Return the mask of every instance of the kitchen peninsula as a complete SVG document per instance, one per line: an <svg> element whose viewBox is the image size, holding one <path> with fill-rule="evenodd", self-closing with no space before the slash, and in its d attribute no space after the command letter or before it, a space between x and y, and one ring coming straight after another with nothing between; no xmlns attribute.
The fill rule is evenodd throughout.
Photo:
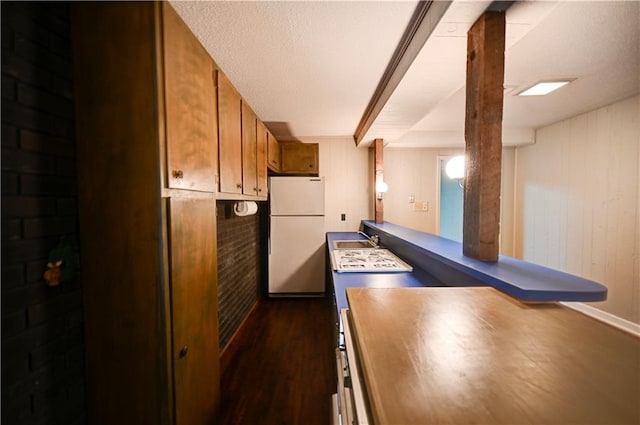
<svg viewBox="0 0 640 425"><path fill-rule="evenodd" d="M460 243L434 235L410 229L387 222L380 224L370 221L362 221L362 227L365 234L378 236L381 245L388 248L413 267L412 272L370 273L342 273L332 270L331 277L331 284L334 291L337 310L347 307L345 291L349 287L384 287L389 288L445 286L491 286L517 299L527 302L583 301L601 301L606 299L607 288L597 282L506 256L501 256L497 263L485 263L462 255L462 248ZM328 254L331 258L334 247L334 242L338 240L367 240L362 234L357 232L328 232L327 237Z"/></svg>
<svg viewBox="0 0 640 425"><path fill-rule="evenodd" d="M361 227L369 237L376 235L382 247L390 250L412 267L412 271L356 273L332 271L330 275L336 310L338 386L335 410L355 423L393 423L414 424L437 423L638 423L640 419L640 340L635 336L561 305L554 301L599 300L606 298L606 288L598 283L515 259L502 256L499 263L481 264L462 255L459 243L387 223L379 224L364 220ZM329 232L327 236L328 255L331 259L336 240L366 240L361 233Z"/></svg>

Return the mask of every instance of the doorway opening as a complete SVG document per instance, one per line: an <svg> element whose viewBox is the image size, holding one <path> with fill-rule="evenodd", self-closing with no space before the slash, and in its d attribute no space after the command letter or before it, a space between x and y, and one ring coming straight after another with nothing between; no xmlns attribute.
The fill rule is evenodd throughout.
<svg viewBox="0 0 640 425"><path fill-rule="evenodd" d="M463 189L456 180L449 178L445 172L446 164L450 157L440 158L440 163L439 165L440 171L439 222L439 235L445 238L453 240L458 242L462 242L463 230Z"/></svg>

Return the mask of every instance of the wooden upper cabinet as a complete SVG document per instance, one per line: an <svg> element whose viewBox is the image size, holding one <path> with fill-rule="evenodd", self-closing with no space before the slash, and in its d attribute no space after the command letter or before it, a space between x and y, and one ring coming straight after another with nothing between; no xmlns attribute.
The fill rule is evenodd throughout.
<svg viewBox="0 0 640 425"><path fill-rule="evenodd" d="M256 164L257 144L256 122L257 118L255 114L246 102L242 101L242 159L243 187L242 194L256 196L257 194L257 168Z"/></svg>
<svg viewBox="0 0 640 425"><path fill-rule="evenodd" d="M267 169L268 131L265 125L258 119L257 122L257 139L256 162L257 172L256 170L257 186L257 195L261 197L267 197Z"/></svg>
<svg viewBox="0 0 640 425"><path fill-rule="evenodd" d="M316 143L286 142L281 144L281 174L310 175L318 175L319 171L319 145Z"/></svg>
<svg viewBox="0 0 640 425"><path fill-rule="evenodd" d="M268 167L274 171L279 173L281 166L281 156L280 147L278 142L276 138L267 130L268 156Z"/></svg>
<svg viewBox="0 0 640 425"><path fill-rule="evenodd" d="M168 188L212 192L216 192L218 134L217 133L217 103L214 85L213 62L207 52L173 9L168 2L162 2L163 21L162 40L164 59L164 73L166 144L166 180Z"/></svg>
<svg viewBox="0 0 640 425"><path fill-rule="evenodd" d="M242 104L240 95L225 75L221 71L217 71L218 105L219 145L219 168L220 172L219 185L220 192L235 194L242 194L243 189L242 178L242 133L241 110Z"/></svg>
<svg viewBox="0 0 640 425"><path fill-rule="evenodd" d="M231 199L240 199L244 196L266 198L267 190L267 145L266 128L256 115L247 102L243 100L241 96L222 72L217 71L218 99L220 190L222 195L218 198L224 198L224 194L229 194Z"/></svg>

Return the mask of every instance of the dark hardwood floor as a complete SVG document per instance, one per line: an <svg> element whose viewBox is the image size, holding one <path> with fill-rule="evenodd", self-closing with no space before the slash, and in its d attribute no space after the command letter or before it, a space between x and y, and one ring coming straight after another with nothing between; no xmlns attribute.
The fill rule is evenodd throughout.
<svg viewBox="0 0 640 425"><path fill-rule="evenodd" d="M260 301L222 355L221 362L221 398L220 425L232 424L325 425L330 423L331 409L331 395L336 392L336 377L332 323L332 306L327 298L293 298L289 299L265 299Z"/></svg>

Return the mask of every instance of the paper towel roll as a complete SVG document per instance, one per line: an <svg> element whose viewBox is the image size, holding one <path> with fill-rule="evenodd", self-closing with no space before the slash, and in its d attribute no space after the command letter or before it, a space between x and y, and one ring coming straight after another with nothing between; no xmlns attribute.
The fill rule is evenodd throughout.
<svg viewBox="0 0 640 425"><path fill-rule="evenodd" d="M253 215L257 213L258 207L255 201L237 201L234 206L234 211L237 216L244 216Z"/></svg>

